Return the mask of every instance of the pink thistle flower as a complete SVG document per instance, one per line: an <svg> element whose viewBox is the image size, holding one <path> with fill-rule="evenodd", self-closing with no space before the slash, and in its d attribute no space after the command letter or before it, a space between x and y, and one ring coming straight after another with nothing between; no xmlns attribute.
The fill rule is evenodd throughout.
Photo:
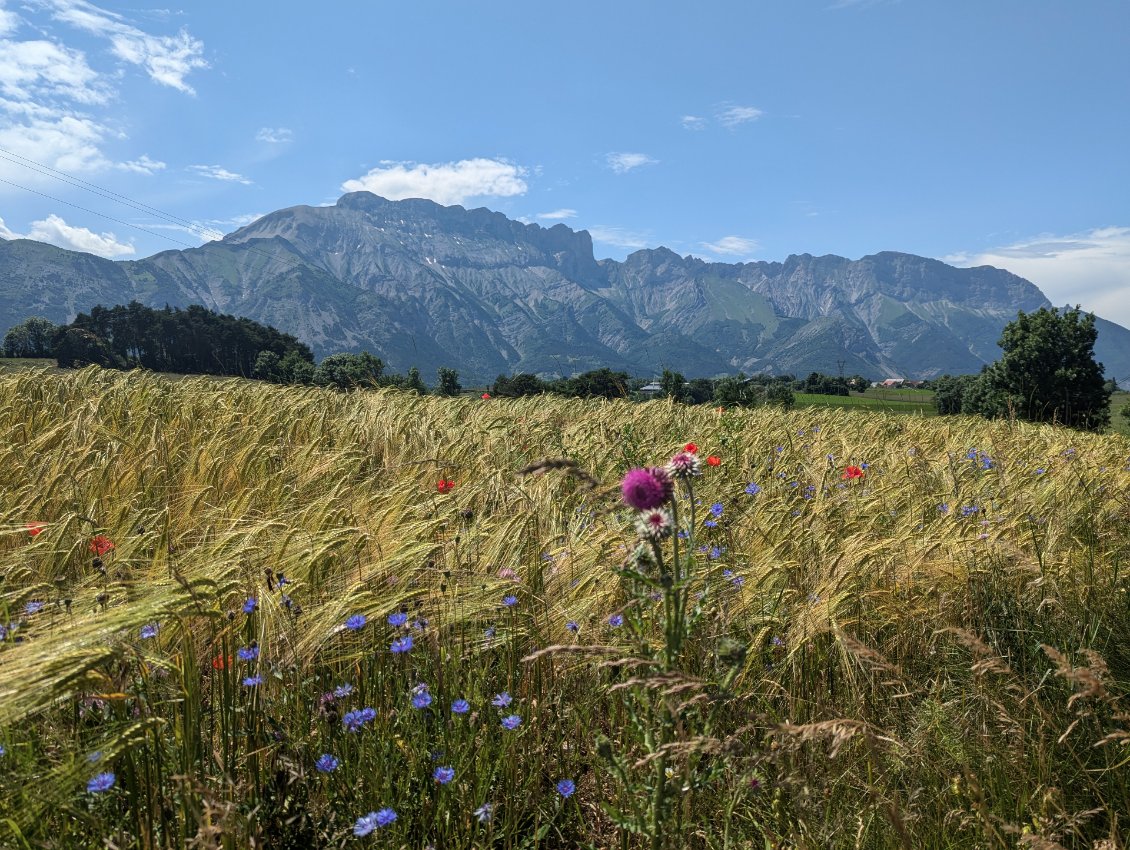
<svg viewBox="0 0 1130 850"><path fill-rule="evenodd" d="M657 468L637 468L628 471L622 480L621 488L624 504L641 511L657 508L670 499L673 493L673 483L665 470Z"/></svg>

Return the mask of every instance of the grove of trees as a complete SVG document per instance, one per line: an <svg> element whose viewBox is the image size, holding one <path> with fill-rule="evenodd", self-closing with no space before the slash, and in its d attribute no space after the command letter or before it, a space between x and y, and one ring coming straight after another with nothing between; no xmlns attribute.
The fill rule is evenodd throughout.
<svg viewBox="0 0 1130 850"><path fill-rule="evenodd" d="M1094 344L1097 336L1094 314L1082 314L1078 306L1062 310L1043 308L1028 314L1022 312L1004 328L999 343L1003 353L999 360L986 366L979 375L943 376L932 382L939 414L971 414L994 418L1006 416L1033 422L1053 422L1085 430L1098 431L1110 425L1110 402L1112 387L1103 377L1103 366L1094 359Z"/></svg>

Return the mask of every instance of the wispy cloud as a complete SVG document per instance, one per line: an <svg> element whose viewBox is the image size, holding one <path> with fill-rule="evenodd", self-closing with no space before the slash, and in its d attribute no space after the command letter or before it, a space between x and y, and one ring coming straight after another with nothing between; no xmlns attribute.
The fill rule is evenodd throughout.
<svg viewBox="0 0 1130 850"><path fill-rule="evenodd" d="M759 119L764 114L761 110L751 106L728 104L721 104L716 113L717 120L725 126L731 128Z"/></svg>
<svg viewBox="0 0 1130 850"><path fill-rule="evenodd" d="M595 225L586 228L595 242L625 249L636 250L649 247L651 240L649 234L617 226L601 225Z"/></svg>
<svg viewBox="0 0 1130 850"><path fill-rule="evenodd" d="M1027 279L1038 285L1055 305L1078 304L1102 317L1130 327L1130 227L1112 226L1068 235L1046 234L999 247L979 251L958 253L939 258L946 262L963 267L989 265L1006 269Z"/></svg>
<svg viewBox="0 0 1130 850"><path fill-rule="evenodd" d="M20 19L17 14L4 8L2 2L0 2L0 37L3 37L15 31L20 26Z"/></svg>
<svg viewBox="0 0 1130 850"><path fill-rule="evenodd" d="M565 208L549 212L543 213L537 213L536 218L544 220L564 220L576 217L577 211L573 209Z"/></svg>
<svg viewBox="0 0 1130 850"><path fill-rule="evenodd" d="M259 130L256 135L255 140L270 144L278 144L287 143L293 140L293 132L289 128L281 127L276 128L264 127Z"/></svg>
<svg viewBox="0 0 1130 850"><path fill-rule="evenodd" d="M111 258L135 254L135 249L132 244L119 241L113 233L109 232L98 234L86 228L69 225L62 217L50 213L45 219L33 221L28 234L19 234L11 231L0 218L0 237L7 239L15 239L24 238L47 243L66 249L90 253L105 258Z"/></svg>
<svg viewBox="0 0 1130 850"><path fill-rule="evenodd" d="M219 165L211 165L202 164L188 166L188 170L200 176L226 182L235 182L247 185L251 185L253 181L242 175L231 171Z"/></svg>
<svg viewBox="0 0 1130 850"><path fill-rule="evenodd" d="M147 33L129 23L120 15L104 10L85 0L46 0L56 20L109 40L113 55L123 61L143 68L153 81L192 95L195 90L184 80L192 71L209 67L209 63L203 58L204 44L182 29L176 36L160 36Z"/></svg>
<svg viewBox="0 0 1130 850"><path fill-rule="evenodd" d="M685 115L681 117L680 122L684 129L696 131L705 130L707 123L706 118L700 116L690 115Z"/></svg>
<svg viewBox="0 0 1130 850"><path fill-rule="evenodd" d="M646 154L637 152L611 152L605 155L606 165L616 173L621 174L643 166L657 164L658 160Z"/></svg>
<svg viewBox="0 0 1130 850"><path fill-rule="evenodd" d="M522 195L529 189L524 179L527 169L503 159L475 158L456 162L429 164L410 162L384 162L361 177L343 182L342 189L347 192L368 191L391 200L401 200L409 198L426 198L445 205L462 204L470 198L481 197L508 197Z"/></svg>
<svg viewBox="0 0 1130 850"><path fill-rule="evenodd" d="M122 170L129 171L140 174L151 175L166 168L166 163L161 161L154 160L143 154L139 159L126 162L119 163L115 166Z"/></svg>
<svg viewBox="0 0 1130 850"><path fill-rule="evenodd" d="M738 256L751 258L760 246L756 240L745 237L731 235L722 237L714 242L706 242L700 243L703 248L715 255Z"/></svg>

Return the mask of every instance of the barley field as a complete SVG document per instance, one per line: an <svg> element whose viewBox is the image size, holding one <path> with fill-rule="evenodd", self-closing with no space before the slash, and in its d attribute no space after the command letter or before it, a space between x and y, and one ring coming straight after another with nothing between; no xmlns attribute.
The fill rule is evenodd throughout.
<svg viewBox="0 0 1130 850"><path fill-rule="evenodd" d="M1011 423L826 409L725 411L669 404L425 397L396 392L346 394L212 379L171 380L90 369L69 374L31 368L0 373L0 846L16 848L1075 848L1124 849L1130 829L1130 448L1128 439ZM647 473L672 491L657 510L625 507L620 485L627 470L671 463L673 473Z"/></svg>

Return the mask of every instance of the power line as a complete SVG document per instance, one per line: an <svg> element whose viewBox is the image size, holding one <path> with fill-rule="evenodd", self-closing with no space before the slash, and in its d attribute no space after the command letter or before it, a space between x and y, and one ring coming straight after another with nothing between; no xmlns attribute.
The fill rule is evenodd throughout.
<svg viewBox="0 0 1130 850"><path fill-rule="evenodd" d="M1 182L68 206L106 219L123 225L137 229L156 237L167 239L190 248L198 247L139 226L61 199L2 178L0 178Z"/></svg>
<svg viewBox="0 0 1130 850"><path fill-rule="evenodd" d="M186 229L205 240L212 241L225 235L221 231L202 228L193 223L92 183L4 149L0 147L0 160L23 167L47 177L52 178L140 211L157 216ZM200 247L88 208L75 204L0 177L1 182L74 208L175 243L190 248ZM241 244L245 250L294 268L304 265L303 261L293 260L271 254L246 243Z"/></svg>
<svg viewBox="0 0 1130 850"><path fill-rule="evenodd" d="M142 203L98 185L53 168L47 165L7 150L0 147L0 159L60 181L143 212L159 217L207 238L216 238L214 233L222 237L223 233L214 229L202 227L195 223Z"/></svg>

